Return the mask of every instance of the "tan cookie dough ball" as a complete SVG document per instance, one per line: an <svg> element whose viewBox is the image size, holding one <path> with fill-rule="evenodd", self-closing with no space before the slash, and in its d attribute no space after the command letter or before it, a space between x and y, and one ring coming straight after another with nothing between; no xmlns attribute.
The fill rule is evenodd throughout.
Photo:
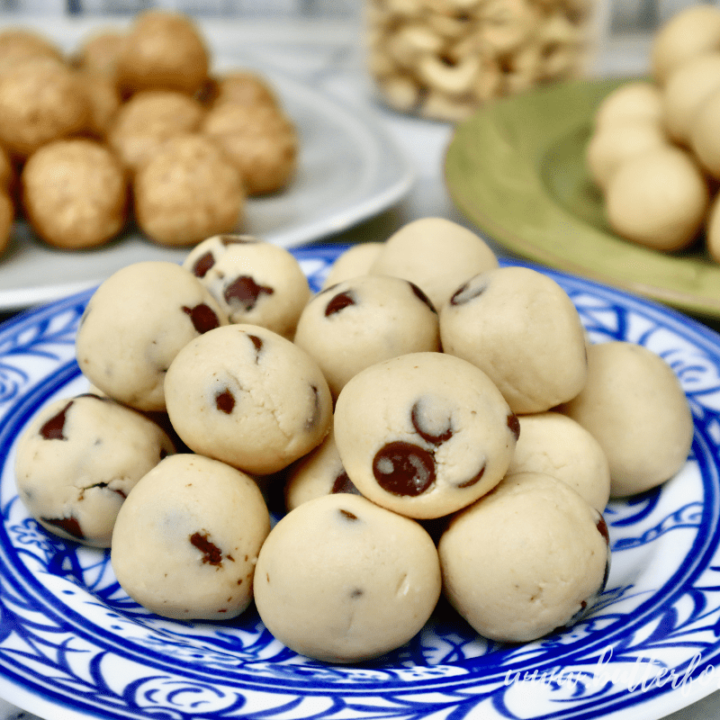
<svg viewBox="0 0 720 720"><path fill-rule="evenodd" d="M120 47L116 63L117 78L120 86L130 93L150 89L170 89L192 94L201 90L208 78L210 54L196 24L188 16L162 10L148 10L137 15L127 33L125 40Z"/></svg>
<svg viewBox="0 0 720 720"><path fill-rule="evenodd" d="M384 244L380 242L366 242L353 245L339 255L330 268L322 286L323 290L342 281L369 274L370 268L378 256Z"/></svg>
<svg viewBox="0 0 720 720"><path fill-rule="evenodd" d="M63 64L51 59L44 58L22 62L0 73L0 116L4 120L0 124L0 143L14 156L23 160L43 145L58 139L83 132L87 127L89 115L89 106L87 97L77 73Z"/></svg>
<svg viewBox="0 0 720 720"><path fill-rule="evenodd" d="M116 518L122 505L138 481L166 456L174 452L174 446L167 434L156 424L140 413L107 399L90 394L55 401L41 409L23 433L18 444L15 467L19 496L32 516L51 533L95 547L109 547Z"/></svg>
<svg viewBox="0 0 720 720"><path fill-rule="evenodd" d="M375 503L401 514L420 519L438 518L461 509L492 489L501 479L509 466L519 431L517 420L497 388L484 372L462 359L441 353L410 353L369 367L350 380L341 392L336 404L334 424L335 441L347 474L360 492Z"/></svg>
<svg viewBox="0 0 720 720"><path fill-rule="evenodd" d="M706 221L705 236L706 247L712 259L716 262L720 263L720 206L719 195L716 195L712 202Z"/></svg>
<svg viewBox="0 0 720 720"><path fill-rule="evenodd" d="M98 72L82 72L82 78L89 106L89 114L87 132L91 136L104 141L118 113L123 105L121 96L114 82L108 77Z"/></svg>
<svg viewBox="0 0 720 720"><path fill-rule="evenodd" d="M242 105L235 103L222 103L208 111L201 128L202 132L216 141L242 176L248 195L261 195L279 191L287 185L294 176L297 165L299 146L297 130L288 116L280 108L268 105Z"/></svg>
<svg viewBox="0 0 720 720"><path fill-rule="evenodd" d="M161 244L182 246L193 245L213 235L231 233L236 230L244 216L246 196L241 180L236 170L210 140L199 135L179 135L166 141L135 176L133 185L136 218L140 229L154 241Z"/></svg>
<svg viewBox="0 0 720 720"><path fill-rule="evenodd" d="M304 349L316 360L327 380L333 395L337 396L347 382L359 372L370 365L407 353L436 351L440 349L438 315L428 299L420 289L409 281L390 276L366 275L349 280L330 287L313 297L302 310L296 330L295 343Z"/></svg>
<svg viewBox="0 0 720 720"><path fill-rule="evenodd" d="M561 408L563 412L587 429L597 440L605 452L610 467L612 496L628 496L656 487L675 475L684 464L690 451L693 434L693 420L687 400L679 381L668 364L647 348L626 342L614 341L588 346L588 378L585 388L575 399Z"/></svg>
<svg viewBox="0 0 720 720"><path fill-rule="evenodd" d="M165 459L139 481L118 516L112 541L111 562L120 585L134 600L156 614L174 619L228 620L241 614L252 602L255 564L262 544L270 531L269 513L257 484L247 475L218 461L192 454L178 454Z"/></svg>
<svg viewBox="0 0 720 720"><path fill-rule="evenodd" d="M720 49L720 9L713 5L701 3L684 8L671 17L654 36L652 41L650 58L651 72L654 80L661 84L665 82L672 71L688 60L705 52Z"/></svg>
<svg viewBox="0 0 720 720"><path fill-rule="evenodd" d="M630 81L624 83L604 97L596 109L593 119L594 130L598 130L616 122L624 123L629 120L643 120L661 123L663 115L663 94L659 87L650 81Z"/></svg>
<svg viewBox="0 0 720 720"><path fill-rule="evenodd" d="M181 350L170 366L165 381L165 392L169 417L179 436L193 451L221 460L252 474L265 475L280 471L319 445L326 436L332 421L332 402L328 386L317 364L301 349L285 338L265 328L253 325L233 324L204 334Z"/></svg>
<svg viewBox="0 0 720 720"><path fill-rule="evenodd" d="M418 633L429 618L440 596L441 582L437 551L429 535L418 523L376 506L364 498L351 495L331 495L307 502L281 519L271 532L261 550L256 571L255 600L261 619L275 637L294 651L322 661L338 663L354 663L380 656L405 644Z"/></svg>
<svg viewBox="0 0 720 720"><path fill-rule="evenodd" d="M138 93L121 106L108 130L108 142L129 170L136 171L149 160L161 145L171 137L196 131L199 127L205 111L198 101L178 91L166 90L148 90Z"/></svg>
<svg viewBox="0 0 720 720"><path fill-rule="evenodd" d="M497 267L497 259L489 246L476 234L460 225L446 219L430 217L408 223L390 237L371 268L370 273L396 276L413 282L425 292L438 311L463 282L474 275L485 270Z"/></svg>
<svg viewBox="0 0 720 720"><path fill-rule="evenodd" d="M275 91L268 80L257 73L245 70L235 70L221 75L212 79L208 101L214 106L228 102L243 105L265 105L277 107L281 104Z"/></svg>
<svg viewBox="0 0 720 720"><path fill-rule="evenodd" d="M610 473L608 461L599 443L586 429L566 415L556 412L547 412L519 417L520 435L506 476L528 472L536 472L552 476L570 486L598 511L603 512L609 499L610 491Z"/></svg>
<svg viewBox="0 0 720 720"><path fill-rule="evenodd" d="M93 140L76 138L56 141L44 146L31 156L25 165L21 176L23 203L28 218L33 228L47 242L57 247L77 249L101 245L117 235L126 223L129 193L126 176L118 160L107 147Z"/></svg>
<svg viewBox="0 0 720 720"><path fill-rule="evenodd" d="M475 276L455 293L440 313L441 342L445 352L462 358L478 366L493 380L515 413L534 413L543 412L575 396L582 388L586 380L585 336L579 315L566 292L551 278L535 270L518 266L501 268Z"/></svg>
<svg viewBox="0 0 720 720"><path fill-rule="evenodd" d="M63 63L64 59L62 50L48 38L28 28L17 27L0 30L0 71L24 61L39 58L45 58Z"/></svg>
<svg viewBox="0 0 720 720"><path fill-rule="evenodd" d="M82 40L80 44L73 54L71 60L72 64L82 70L106 77L117 86L117 66L118 58L125 40L125 32L109 27L98 30Z"/></svg>
<svg viewBox="0 0 720 720"><path fill-rule="evenodd" d="M720 120L720 87L717 87L707 95L694 114L689 129L689 146L702 167L707 172L714 178L720 178L720 143L717 138L717 124Z"/></svg>
<svg viewBox="0 0 720 720"><path fill-rule="evenodd" d="M606 194L606 211L609 224L618 235L641 245L668 252L680 250L690 245L695 239L703 223L709 204L709 192L705 178L691 155L677 147L668 146L650 150L629 159L620 166L610 179Z"/></svg>
<svg viewBox="0 0 720 720"><path fill-rule="evenodd" d="M186 257L183 266L197 277L208 289L226 313L230 322L260 325L289 338L293 336L298 320L303 308L311 296L311 291L306 277L298 261L288 250L246 235L218 235L202 241Z"/></svg>
<svg viewBox="0 0 720 720"><path fill-rule="evenodd" d="M13 229L13 225L15 217L15 207L13 201L6 191L0 189L0 255L8 248L11 238Z"/></svg>
<svg viewBox="0 0 720 720"><path fill-rule="evenodd" d="M164 379L171 362L182 347L201 334L228 322L210 294L194 276L174 263L161 261L145 261L132 264L117 271L101 284L91 298L81 320L76 339L76 356L81 370L89 380L103 392L120 402L144 411L165 411Z"/></svg>
<svg viewBox="0 0 720 720"><path fill-rule="evenodd" d="M607 526L601 515L568 486L552 477L537 473L523 473L506 478L494 491L454 517L438 543L445 594L456 609L479 634L492 640L510 642L527 642L572 624L591 607L604 588L609 565Z"/></svg>

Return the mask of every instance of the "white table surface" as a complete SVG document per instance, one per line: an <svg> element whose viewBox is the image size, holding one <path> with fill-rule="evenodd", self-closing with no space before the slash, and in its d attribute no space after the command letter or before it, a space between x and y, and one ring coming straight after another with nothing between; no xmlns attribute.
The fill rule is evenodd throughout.
<svg viewBox="0 0 720 720"><path fill-rule="evenodd" d="M281 71L339 98L349 105L357 104L373 113L390 132L407 154L417 173L417 179L409 194L392 208L324 242L350 242L382 240L409 221L425 216L441 216L467 226L472 227L453 205L444 184L442 170L445 149L451 137L451 124L401 115L387 109L378 102L364 67L359 23L335 20L267 21L254 19L239 21L204 21L218 42L220 52L232 52L234 48L242 48L243 55L254 57L269 67ZM594 64L593 75L639 75L647 71L648 41L641 36L608 41ZM670 720L703 720L720 717L720 690L685 709L666 716ZM0 699L0 720L37 720L35 716ZM0 24L36 25L43 29L47 27L47 18L0 15ZM98 25L96 18L75 20L72 24L90 27ZM61 34L65 20L53 17L53 33ZM493 244L491 239L486 238L500 256L507 256L507 252Z"/></svg>

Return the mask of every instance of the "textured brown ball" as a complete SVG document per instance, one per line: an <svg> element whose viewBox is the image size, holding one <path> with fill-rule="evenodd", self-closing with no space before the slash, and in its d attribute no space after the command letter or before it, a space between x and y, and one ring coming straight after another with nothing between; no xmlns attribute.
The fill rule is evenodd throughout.
<svg viewBox="0 0 720 720"><path fill-rule="evenodd" d="M228 102L243 105L262 105L279 106L279 101L273 89L266 80L254 72L242 70L236 70L222 75L211 80L209 101L215 106Z"/></svg>
<svg viewBox="0 0 720 720"><path fill-rule="evenodd" d="M0 70L20 62L35 58L48 58L63 62L63 52L50 40L31 30L23 28L8 28L0 33Z"/></svg>
<svg viewBox="0 0 720 720"><path fill-rule="evenodd" d="M86 38L80 45L72 58L73 65L83 70L103 75L115 82L117 75L117 66L118 58L125 40L125 33L109 28L100 31Z"/></svg>

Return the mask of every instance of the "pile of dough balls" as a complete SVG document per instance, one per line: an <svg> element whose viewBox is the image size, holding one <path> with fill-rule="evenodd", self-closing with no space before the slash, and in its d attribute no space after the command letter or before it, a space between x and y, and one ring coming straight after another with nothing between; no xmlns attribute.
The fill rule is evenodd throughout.
<svg viewBox="0 0 720 720"><path fill-rule="evenodd" d="M411 640L426 625L442 595L480 635L496 641L527 642L571 625L589 611L606 586L610 559L609 536L603 513L610 496L623 497L652 489L675 475L688 458L694 427L686 397L670 366L649 350L626 342L588 343L577 311L565 291L549 276L525 266L501 266L488 245L472 231L443 218L429 217L407 224L385 240L351 247L336 259L322 288L313 294L293 254L250 236L220 235L207 238L189 253L184 264L146 262L129 265L106 280L91 297L77 332L76 358L93 391L89 395L61 401L42 411L18 441L18 492L29 511L50 533L110 549L113 568L123 589L146 609L168 618L219 620L239 616L253 602L268 631L294 651L326 662L353 663L381 656Z"/></svg>
<svg viewBox="0 0 720 720"><path fill-rule="evenodd" d="M592 42L593 3L582 0L539 2L532 0L445 0L441 2L422 0L373 0L366 4L366 13L368 66L382 97L388 105L398 110L447 121L463 120L485 102L494 98L521 92L539 84L580 76L585 71Z"/></svg>
<svg viewBox="0 0 720 720"><path fill-rule="evenodd" d="M197 24L186 15L154 9L137 14L126 29L97 31L66 55L48 39L31 30L16 28L0 31L0 253L7 247L15 218L25 218L40 239L57 248L78 249L100 246L116 237L134 221L147 238L162 245L189 246L215 234L238 231L243 225L247 198L280 191L291 183L297 164L298 134L269 81L254 72L239 69L220 74L213 71L211 54Z"/></svg>
<svg viewBox="0 0 720 720"><path fill-rule="evenodd" d="M720 203L717 192L717 182L720 177L720 140L716 129L720 118L720 7L702 3L679 11L659 29L651 44L651 75L649 79L626 81L604 98L596 109L592 131L586 150L586 162L591 178L602 193L608 223L620 237L663 252L681 251L695 245L704 248L712 260L720 262Z"/></svg>

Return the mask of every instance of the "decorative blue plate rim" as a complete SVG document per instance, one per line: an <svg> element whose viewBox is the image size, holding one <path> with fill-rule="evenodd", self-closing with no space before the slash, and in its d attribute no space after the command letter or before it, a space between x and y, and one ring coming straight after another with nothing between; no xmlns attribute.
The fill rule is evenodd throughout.
<svg viewBox="0 0 720 720"><path fill-rule="evenodd" d="M14 442L35 411L56 395L71 395L85 388L74 358L74 333L91 290L23 314L0 327L0 696L46 717L163 718L381 718L465 717L479 713L488 718L592 718L603 714L636 719L659 717L704 697L720 684L720 583L717 574L720 569L720 335L674 310L591 281L516 261L555 278L574 300L592 342L620 339L643 344L664 357L677 373L692 406L696 429L691 458L679 474L660 489L609 506L606 513L614 550L608 587L595 611L573 628L525 645L507 646L483 641L442 602L426 629L406 646L379 660L357 666L333 666L298 657L268 635L253 608L228 624L178 623L157 618L135 605L116 584L106 554L48 536L24 511L14 488L13 465ZM343 246L321 245L293 249L316 291Z"/></svg>

